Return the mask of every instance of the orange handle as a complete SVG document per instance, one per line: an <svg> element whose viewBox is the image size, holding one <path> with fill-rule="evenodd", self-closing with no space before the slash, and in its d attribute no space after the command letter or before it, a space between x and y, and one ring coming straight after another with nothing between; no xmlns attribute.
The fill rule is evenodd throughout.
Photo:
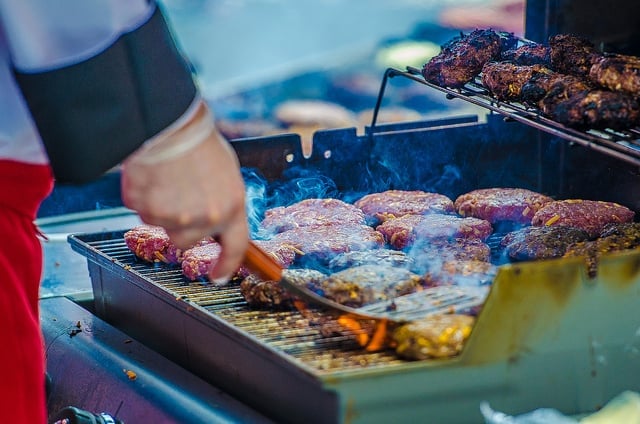
<svg viewBox="0 0 640 424"><path fill-rule="evenodd" d="M254 272L267 281L280 281L282 276L283 269L275 259L264 251L251 240L249 242L248 248L245 254L244 263L250 271Z"/></svg>

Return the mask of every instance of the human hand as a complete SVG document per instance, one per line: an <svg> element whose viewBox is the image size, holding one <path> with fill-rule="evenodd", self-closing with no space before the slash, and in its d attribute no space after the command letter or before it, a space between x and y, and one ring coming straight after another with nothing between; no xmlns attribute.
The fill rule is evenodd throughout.
<svg viewBox="0 0 640 424"><path fill-rule="evenodd" d="M148 160L168 151L166 147L149 152L143 148L125 161L122 167L122 194L124 205L136 211L144 223L163 227L177 247L186 249L204 237L214 235L222 247L221 257L209 272L211 280L220 282L234 273L238 268L244 256L248 241L248 230L244 199L245 189L236 154L226 140L213 127L204 136L203 141L194 145L185 151L181 150L177 156L155 160ZM169 145L181 142L189 143L189 140L179 140L183 133L177 131ZM197 112L192 121L196 121L210 112L204 107Z"/></svg>

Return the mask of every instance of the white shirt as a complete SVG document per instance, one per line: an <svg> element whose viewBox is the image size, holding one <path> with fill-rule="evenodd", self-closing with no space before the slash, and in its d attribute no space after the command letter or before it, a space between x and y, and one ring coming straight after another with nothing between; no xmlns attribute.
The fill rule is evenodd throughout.
<svg viewBox="0 0 640 424"><path fill-rule="evenodd" d="M0 159L9 159L32 164L47 164L48 160L44 148L25 102L13 78L12 69L17 69L23 72L43 72L82 62L102 52L117 40L119 36L139 26L150 18L156 8L155 3L144 0L0 0Z"/></svg>

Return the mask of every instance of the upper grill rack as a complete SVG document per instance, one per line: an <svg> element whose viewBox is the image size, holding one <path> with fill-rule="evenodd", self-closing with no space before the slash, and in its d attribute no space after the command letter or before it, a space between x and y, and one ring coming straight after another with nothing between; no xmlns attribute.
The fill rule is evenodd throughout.
<svg viewBox="0 0 640 424"><path fill-rule="evenodd" d="M373 114L371 129L375 128L378 112L381 106L388 79L398 76L410 79L442 92L450 99L458 98L490 110L504 116L508 119L520 122L555 136L597 151L606 155L640 167L640 128L633 128L625 131L603 130L596 130L580 131L563 125L543 116L537 108L528 107L520 103L500 101L490 95L488 91L477 78L460 89L453 89L439 86L426 81L422 75L420 69L408 66L406 72L391 67L385 71Z"/></svg>

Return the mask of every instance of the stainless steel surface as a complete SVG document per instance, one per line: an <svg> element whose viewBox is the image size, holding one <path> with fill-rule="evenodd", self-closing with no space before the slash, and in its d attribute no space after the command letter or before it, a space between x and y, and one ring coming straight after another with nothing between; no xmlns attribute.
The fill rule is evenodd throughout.
<svg viewBox="0 0 640 424"><path fill-rule="evenodd" d="M47 372L50 379L50 393L48 397L48 410L54 413L69 405L96 412L107 412L126 423L155 423L224 424L267 423L272 422L216 387L193 375L97 317L65 297L51 297L40 301L41 318L47 357Z"/></svg>
<svg viewBox="0 0 640 424"><path fill-rule="evenodd" d="M137 214L126 208L112 208L99 210L65 214L38 219L36 224L44 236L41 240L44 255L43 272L40 288L40 298L63 295L75 298L89 298L93 295L87 266L86 259L72 250L67 240L69 234L79 232L104 231L129 228L141 222Z"/></svg>

